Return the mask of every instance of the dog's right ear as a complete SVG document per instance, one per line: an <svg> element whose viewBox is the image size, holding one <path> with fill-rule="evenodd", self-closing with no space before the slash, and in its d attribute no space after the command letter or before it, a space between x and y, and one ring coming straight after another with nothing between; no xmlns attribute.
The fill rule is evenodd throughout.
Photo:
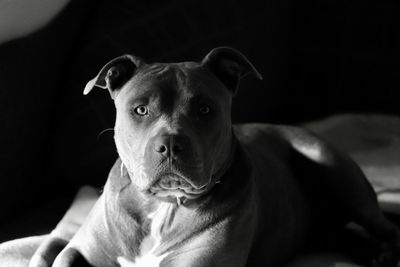
<svg viewBox="0 0 400 267"><path fill-rule="evenodd" d="M105 65L100 71L97 76L88 82L84 90L83 94L86 95L95 87L99 87L108 90L112 99L114 99L119 89L133 76L135 71L143 62L140 58L130 55L123 55L112 60Z"/></svg>

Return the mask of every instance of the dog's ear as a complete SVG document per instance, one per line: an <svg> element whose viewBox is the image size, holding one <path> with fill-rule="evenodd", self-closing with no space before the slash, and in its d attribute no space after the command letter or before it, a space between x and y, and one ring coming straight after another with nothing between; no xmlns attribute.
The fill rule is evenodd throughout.
<svg viewBox="0 0 400 267"><path fill-rule="evenodd" d="M216 75L229 90L234 94L236 93L238 88L240 79L250 73L254 74L258 79L262 80L262 76L244 55L238 51L232 48L228 47L218 47L210 51L202 60L201 64L209 68L214 75Z"/></svg>
<svg viewBox="0 0 400 267"><path fill-rule="evenodd" d="M95 87L99 87L108 90L113 100L117 91L133 76L135 71L143 62L140 58L130 55L123 55L112 60L105 65L100 71L97 76L88 82L84 90L83 94L86 95Z"/></svg>

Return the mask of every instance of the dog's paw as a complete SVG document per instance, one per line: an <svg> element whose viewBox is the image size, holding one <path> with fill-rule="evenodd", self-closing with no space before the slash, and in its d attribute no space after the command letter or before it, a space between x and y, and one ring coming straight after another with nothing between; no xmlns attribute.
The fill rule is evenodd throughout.
<svg viewBox="0 0 400 267"><path fill-rule="evenodd" d="M66 247L57 257L54 261L54 262L52 266L55 267L69 267L73 266L80 267L92 267L92 266L84 257L78 249L71 247ZM100 265L103 266L105 265Z"/></svg>
<svg viewBox="0 0 400 267"><path fill-rule="evenodd" d="M53 263L55 259L68 243L69 242L65 240L51 235L45 239L38 248L32 257L29 264L29 267L47 267L52 266Z"/></svg>

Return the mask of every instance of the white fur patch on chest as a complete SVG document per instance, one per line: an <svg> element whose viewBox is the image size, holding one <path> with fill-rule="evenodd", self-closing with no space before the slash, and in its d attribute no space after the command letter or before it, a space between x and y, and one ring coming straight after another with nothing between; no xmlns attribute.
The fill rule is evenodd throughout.
<svg viewBox="0 0 400 267"><path fill-rule="evenodd" d="M118 257L117 260L121 267L159 267L162 261L166 256L167 255L161 256L157 256L149 254L150 255L144 255L144 257L140 257L135 260L135 262L133 262L123 257Z"/></svg>
<svg viewBox="0 0 400 267"><path fill-rule="evenodd" d="M140 249L140 253L134 262L123 257L118 257L117 260L121 267L159 267L164 258L168 256L171 252L171 251L160 255L156 252L159 247L161 243L161 229L165 220L173 207L174 204L170 203L161 203L157 209L153 212L148 215L148 218L151 219L150 234L144 238L141 244Z"/></svg>

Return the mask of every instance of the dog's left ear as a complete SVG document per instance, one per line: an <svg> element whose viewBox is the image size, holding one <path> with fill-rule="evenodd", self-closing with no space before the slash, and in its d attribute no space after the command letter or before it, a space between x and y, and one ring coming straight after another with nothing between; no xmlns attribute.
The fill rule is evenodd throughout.
<svg viewBox="0 0 400 267"><path fill-rule="evenodd" d="M84 90L83 94L86 95L95 87L99 87L103 89L107 89L110 94L112 99L114 99L116 94L121 87L133 76L135 71L139 66L143 64L143 61L139 58L132 55L123 55L112 60L105 65L100 71L97 76L88 82Z"/></svg>
<svg viewBox="0 0 400 267"><path fill-rule="evenodd" d="M232 91L233 94L236 94L239 84L240 79L250 73L254 74L258 79L262 80L262 76L244 55L238 51L232 48L228 47L218 47L210 51L204 58L201 63L203 65L208 67L214 75L216 75L228 89Z"/></svg>

